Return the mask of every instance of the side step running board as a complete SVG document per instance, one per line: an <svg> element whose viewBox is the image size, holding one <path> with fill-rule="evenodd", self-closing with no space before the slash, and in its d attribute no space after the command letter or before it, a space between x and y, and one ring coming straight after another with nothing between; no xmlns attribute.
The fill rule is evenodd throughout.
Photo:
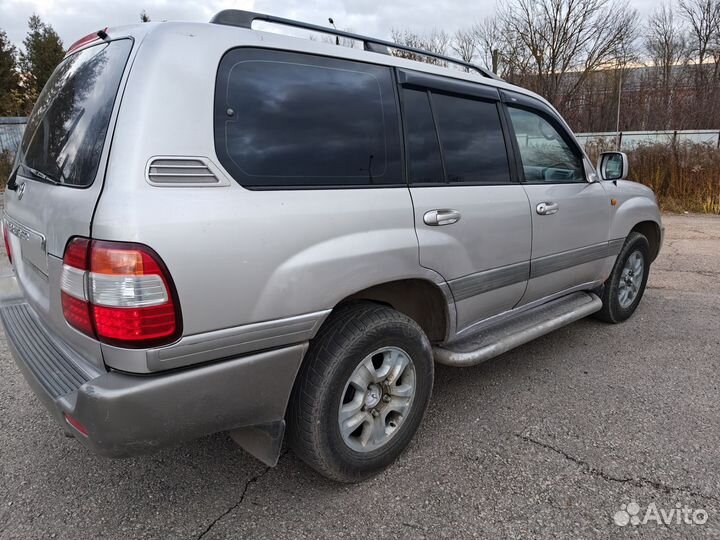
<svg viewBox="0 0 720 540"><path fill-rule="evenodd" d="M457 341L434 347L433 352L437 363L458 367L474 366L481 363L600 310L603 302L594 294L587 292L578 292L547 303L527 311L511 319L483 329L477 333L464 337Z"/></svg>

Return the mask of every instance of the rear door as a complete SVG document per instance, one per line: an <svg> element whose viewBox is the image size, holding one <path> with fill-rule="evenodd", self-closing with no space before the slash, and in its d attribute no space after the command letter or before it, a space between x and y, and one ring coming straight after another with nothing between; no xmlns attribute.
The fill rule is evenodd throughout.
<svg viewBox="0 0 720 540"><path fill-rule="evenodd" d="M524 187L531 205L533 239L530 280L521 304L526 304L586 285L601 278L608 253L608 240L610 216L610 201L601 182L588 181L584 156L567 129L551 109L540 102L527 96L507 94L507 111L514 134Z"/></svg>
<svg viewBox="0 0 720 540"><path fill-rule="evenodd" d="M531 243L531 224L527 196L516 179L509 153L499 94L495 88L401 70L399 74L406 143L407 168L414 208L420 264L440 273L448 283L455 298L457 313L457 329L461 331L486 318L513 308L522 297L528 280Z"/></svg>
<svg viewBox="0 0 720 540"><path fill-rule="evenodd" d="M97 364L101 363L99 344L69 327L65 321L60 302L60 273L65 246L70 238L77 235L89 236L94 209L102 188L104 166L109 148L108 134L118 103L117 97L133 43L131 39L119 39L86 48L66 57L56 69L39 97L27 124L5 197L5 220L8 225L14 266L19 284L27 300L42 319L82 355Z"/></svg>

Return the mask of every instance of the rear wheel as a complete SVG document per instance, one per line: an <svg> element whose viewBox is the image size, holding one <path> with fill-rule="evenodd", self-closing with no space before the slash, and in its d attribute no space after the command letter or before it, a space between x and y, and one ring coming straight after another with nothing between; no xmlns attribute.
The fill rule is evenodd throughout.
<svg viewBox="0 0 720 540"><path fill-rule="evenodd" d="M433 382L433 363L430 344L424 333L412 319L388 307L362 302L339 307L330 317L311 344L296 382L288 412L289 443L299 457L324 476L341 482L357 482L377 473L392 463L408 445L421 421L429 401Z"/></svg>
<svg viewBox="0 0 720 540"><path fill-rule="evenodd" d="M596 314L597 318L610 323L618 323L627 320L635 311L644 293L649 275L650 260L649 255L649 242L645 236L634 231L628 237L617 259L611 275L605 283L602 296L603 308Z"/></svg>

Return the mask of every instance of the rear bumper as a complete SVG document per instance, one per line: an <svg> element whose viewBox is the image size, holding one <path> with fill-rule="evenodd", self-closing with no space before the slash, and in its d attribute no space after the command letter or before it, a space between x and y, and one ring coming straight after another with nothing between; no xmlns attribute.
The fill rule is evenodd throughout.
<svg viewBox="0 0 720 540"><path fill-rule="evenodd" d="M76 356L46 328L27 303L15 303L0 307L0 317L5 327L11 352L29 384L66 431L96 453L112 457L122 457L146 453L161 447L222 431L230 431L259 425L282 426L288 399L307 344L301 344L165 374L140 376L111 371L99 371ZM72 416L88 430L88 436L83 435L67 423L65 414Z"/></svg>

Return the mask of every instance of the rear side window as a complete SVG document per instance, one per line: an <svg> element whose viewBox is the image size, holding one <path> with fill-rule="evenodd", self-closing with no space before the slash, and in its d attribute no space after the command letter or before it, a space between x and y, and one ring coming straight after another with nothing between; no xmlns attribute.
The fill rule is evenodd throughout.
<svg viewBox="0 0 720 540"><path fill-rule="evenodd" d="M20 151L19 173L40 181L83 187L90 185L96 176L107 132L114 103L132 44L129 38L89 47L64 59L54 72L40 95L26 127Z"/></svg>
<svg viewBox="0 0 720 540"><path fill-rule="evenodd" d="M221 163L241 185L254 188L306 187L402 184L399 125L390 68L348 61L287 52L242 48L227 52L220 64L216 88L215 111L215 146Z"/></svg>
<svg viewBox="0 0 720 540"><path fill-rule="evenodd" d="M436 121L444 160L448 183L499 184L510 183L511 179L507 154L499 113L496 103L441 94L432 94L432 106Z"/></svg>
<svg viewBox="0 0 720 540"><path fill-rule="evenodd" d="M445 180L437 136L427 91L404 89L402 102L405 121L409 181L414 184L425 183L441 183Z"/></svg>

